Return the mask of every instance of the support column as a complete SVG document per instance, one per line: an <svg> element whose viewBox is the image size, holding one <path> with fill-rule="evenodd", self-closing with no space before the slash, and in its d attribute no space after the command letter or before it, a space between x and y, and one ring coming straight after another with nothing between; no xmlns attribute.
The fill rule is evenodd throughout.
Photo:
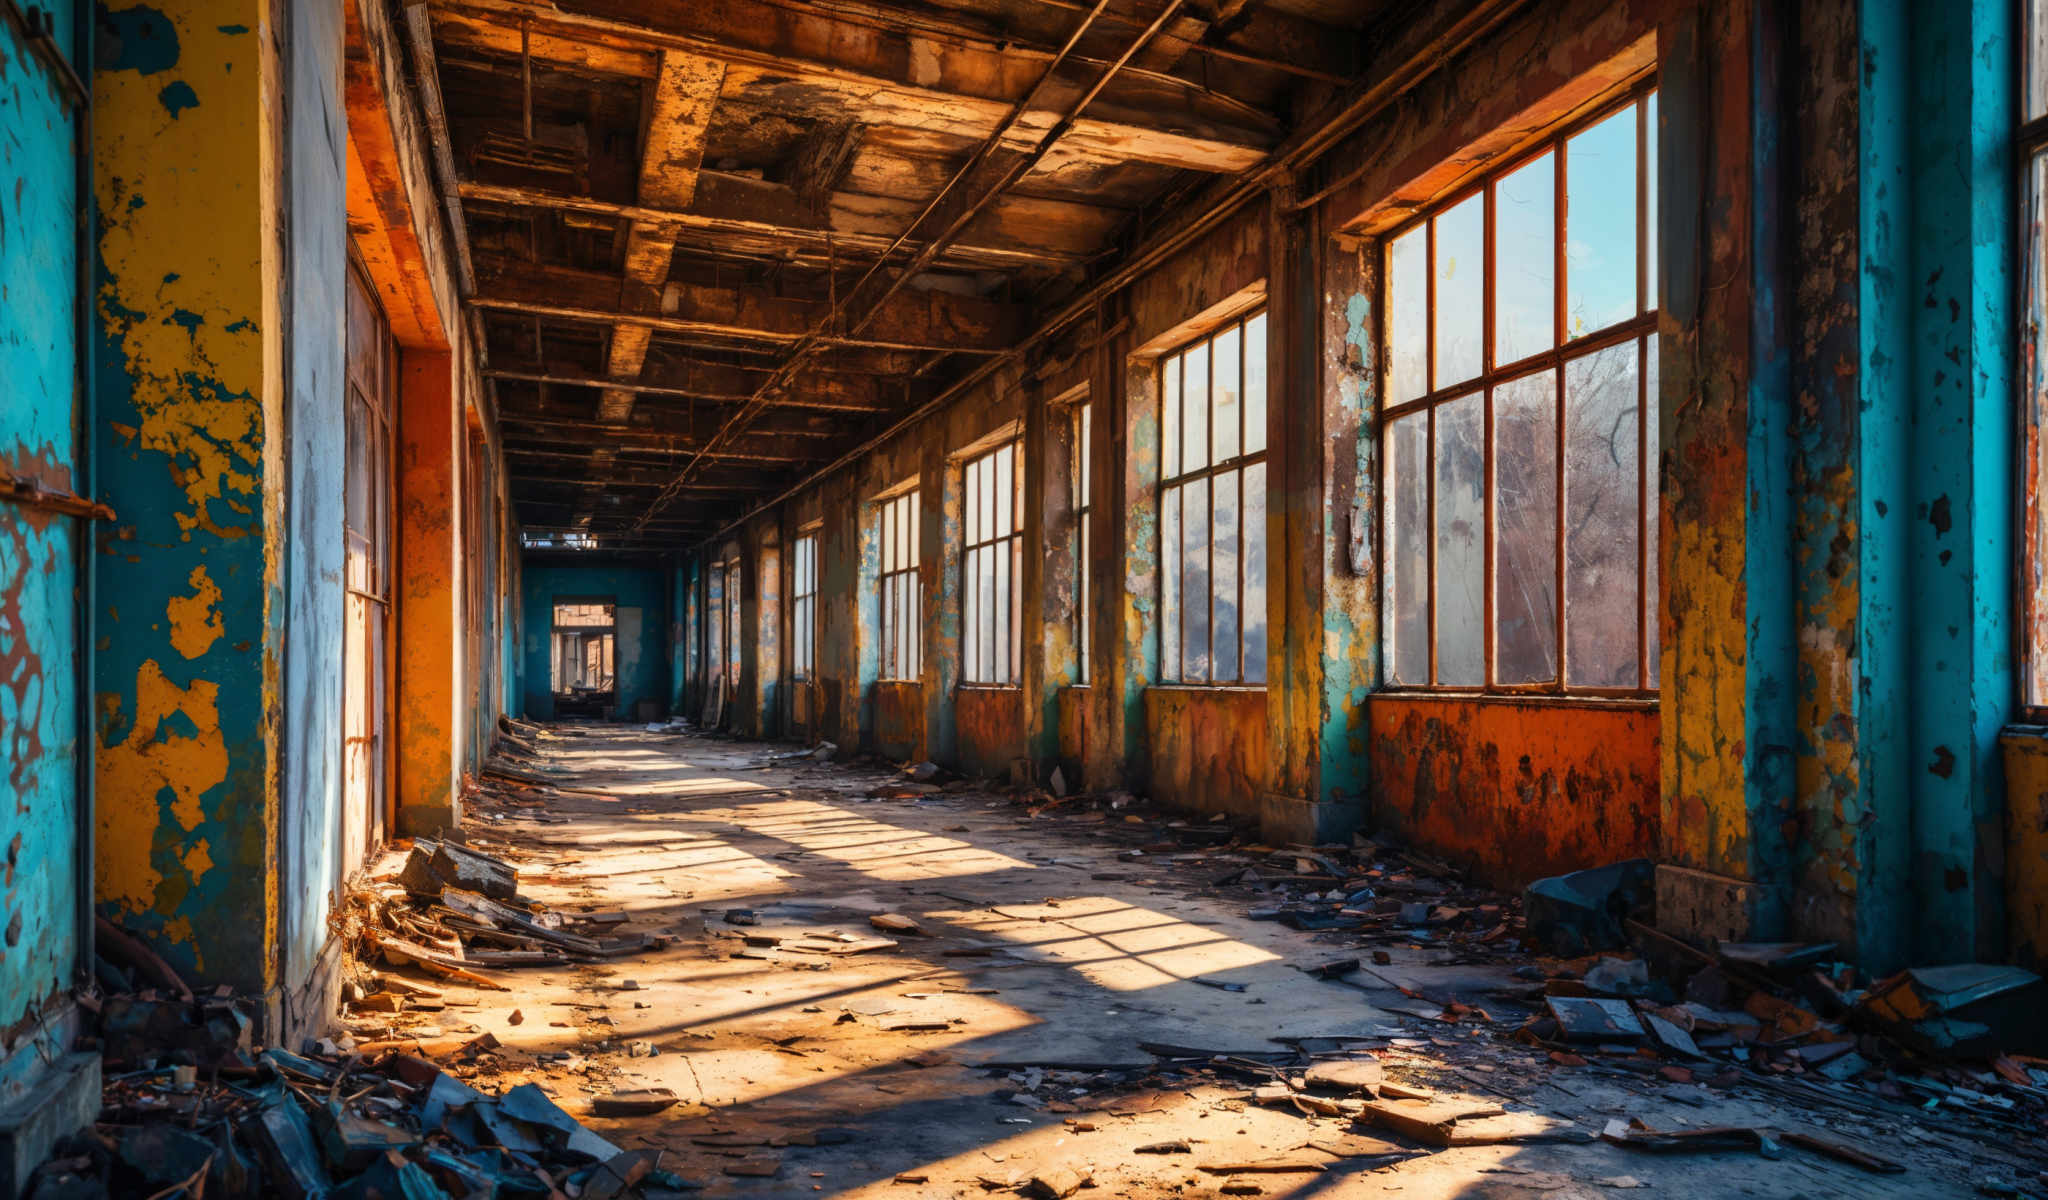
<svg viewBox="0 0 2048 1200"><path fill-rule="evenodd" d="M98 430L102 497L121 517L98 533L96 639L96 873L100 913L136 932L193 985L275 996L282 972L280 843L284 701L289 485L286 276L280 168L284 151L277 6L179 1L103 12L94 126L99 232Z"/></svg>
<svg viewBox="0 0 2048 1200"><path fill-rule="evenodd" d="M460 711L460 650L461 542L456 518L462 426L454 385L452 356L446 351L407 350L402 353L397 437L398 485L397 623L396 832L406 837L428 836L459 822L458 765L454 749Z"/></svg>

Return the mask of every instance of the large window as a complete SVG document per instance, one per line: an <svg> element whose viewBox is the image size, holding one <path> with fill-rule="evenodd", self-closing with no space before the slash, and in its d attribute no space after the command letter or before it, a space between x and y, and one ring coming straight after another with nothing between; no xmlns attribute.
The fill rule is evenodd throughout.
<svg viewBox="0 0 2048 1200"><path fill-rule="evenodd" d="M1385 251L1383 634L1387 677L1393 685L1422 688L1639 694L1657 687L1657 353L1655 301L1655 93L1644 90L1553 138L1389 238Z"/></svg>
<svg viewBox="0 0 2048 1200"><path fill-rule="evenodd" d="M1090 554L1091 542L1090 519L1092 503L1090 403L1082 402L1073 407L1073 429L1071 441L1074 453L1071 475L1073 490L1071 506L1075 524L1076 582L1074 629L1076 652L1075 683L1087 683L1089 679L1091 645L1090 632Z"/></svg>
<svg viewBox="0 0 2048 1200"><path fill-rule="evenodd" d="M1266 657L1265 465L1266 431L1265 313L1240 318L1164 359L1161 366L1162 445L1161 518L1161 678L1178 683L1263 683Z"/></svg>
<svg viewBox="0 0 2048 1200"><path fill-rule="evenodd" d="M886 680L914 681L920 677L920 591L918 579L919 531L919 495L914 491L885 500L879 509L881 646L880 677Z"/></svg>
<svg viewBox="0 0 2048 1200"><path fill-rule="evenodd" d="M1021 561L1021 482L1017 468L1017 447L1015 441L968 461L963 470L964 488L962 586L964 627L963 682L1006 685L1018 682L1019 615L1017 602Z"/></svg>
<svg viewBox="0 0 2048 1200"><path fill-rule="evenodd" d="M807 682L815 670L815 643L818 537L814 534L805 534L796 539L794 548L792 600L790 614L791 673L794 680Z"/></svg>

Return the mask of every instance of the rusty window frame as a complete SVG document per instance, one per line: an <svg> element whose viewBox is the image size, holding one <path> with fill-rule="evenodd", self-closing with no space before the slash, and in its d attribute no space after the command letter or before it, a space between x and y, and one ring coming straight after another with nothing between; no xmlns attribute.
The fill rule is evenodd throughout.
<svg viewBox="0 0 2048 1200"><path fill-rule="evenodd" d="M2044 374L2041 337L2048 320L2048 208L2048 12L2039 2L2023 5L2019 87L2014 146L2020 207L2020 261L2017 281L2021 318L2016 376L2017 443L2019 487L2015 489L2015 528L2021 531L2015 601L2017 618L2014 633L2016 719L2028 724L2048 724L2048 512L2042 509L2048 498L2048 374Z"/></svg>
<svg viewBox="0 0 2048 1200"><path fill-rule="evenodd" d="M791 678L800 682L809 680L815 667L815 639L818 536L814 533L804 533L795 540L792 556L792 595L790 605L791 640Z"/></svg>
<svg viewBox="0 0 2048 1200"><path fill-rule="evenodd" d="M1267 432L1266 310L1261 306L1240 314L1161 356L1158 367L1161 425L1159 508L1160 619L1159 628L1159 669L1161 681L1184 686L1264 686L1266 674L1265 540ZM1215 495L1224 488L1233 493L1236 517L1235 559L1227 592L1236 615L1234 667L1227 675L1217 670L1217 602ZM1219 459L1214 417L1217 406L1216 347L1232 335L1236 343L1236 453ZM1201 555L1207 594L1199 607L1185 603L1188 555L1186 524L1189 495L1207 488ZM1204 393L1201 467L1190 467L1184 462L1191 411L1188 362L1199 351L1201 355ZM1200 670L1190 673L1190 620L1197 608L1202 613ZM1260 416L1250 414L1255 354ZM1257 494L1258 519L1248 520L1248 498ZM1255 548L1261 567L1255 581L1250 564Z"/></svg>
<svg viewBox="0 0 2048 1200"><path fill-rule="evenodd" d="M1380 389L1382 586L1380 592L1384 690L1392 692L1649 699L1658 693L1657 435L1656 374L1657 339L1654 144L1656 82L1648 75L1586 114L1564 123L1468 184L1433 202L1380 239ZM1602 352L1632 342L1636 347L1636 686L1579 685L1569 681L1570 615L1567 369ZM1552 543L1554 679L1542 682L1501 682L1497 657L1495 394L1501 387L1548 374L1555 433L1552 492L1556 530ZM1568 238L1569 150L1571 139L1635 106L1635 315L1573 336L1568 327L1570 292ZM1477 397L1483 418L1481 632L1483 683L1440 683L1437 554L1437 416L1447 405ZM1552 157L1551 338L1547 349L1507 362L1496 362L1496 194L1500 182L1547 155ZM1481 363L1478 375L1440 386L1436 382L1436 219L1475 197L1481 197L1483 313L1479 331ZM1396 602L1394 438L1403 417L1423 421L1423 537L1425 561L1427 680L1396 680ZM1422 394L1392 405L1392 266L1394 242L1418 228L1425 230Z"/></svg>
<svg viewBox="0 0 2048 1200"><path fill-rule="evenodd" d="M1090 682L1091 627L1090 618L1091 587L1090 571L1092 495L1091 450L1092 446L1091 401L1083 399L1072 406L1072 437L1073 462L1070 471L1072 493L1070 505L1075 529L1076 588L1073 623L1076 651L1075 684L1084 685Z"/></svg>
<svg viewBox="0 0 2048 1200"><path fill-rule="evenodd" d="M921 589L919 585L919 492L914 489L880 502L876 516L880 545L878 587L881 624L879 680L895 682L917 682L921 676Z"/></svg>
<svg viewBox="0 0 2048 1200"><path fill-rule="evenodd" d="M961 468L963 505L961 528L962 683L983 686L1015 686L1019 681L1020 615L1022 551L1022 466L1019 440L1011 440L965 461Z"/></svg>

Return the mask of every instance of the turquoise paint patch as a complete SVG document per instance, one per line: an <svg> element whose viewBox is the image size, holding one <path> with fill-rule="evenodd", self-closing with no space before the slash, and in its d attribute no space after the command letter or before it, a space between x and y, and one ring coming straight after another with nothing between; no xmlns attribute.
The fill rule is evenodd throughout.
<svg viewBox="0 0 2048 1200"><path fill-rule="evenodd" d="M145 4L112 11L102 6L97 11L99 60L95 68L102 72L133 71L146 76L171 69L179 62L180 44L175 25L160 11Z"/></svg>
<svg viewBox="0 0 2048 1200"><path fill-rule="evenodd" d="M168 85L160 91L158 99L175 120L184 110L197 107L199 102L197 95L187 82L179 81Z"/></svg>

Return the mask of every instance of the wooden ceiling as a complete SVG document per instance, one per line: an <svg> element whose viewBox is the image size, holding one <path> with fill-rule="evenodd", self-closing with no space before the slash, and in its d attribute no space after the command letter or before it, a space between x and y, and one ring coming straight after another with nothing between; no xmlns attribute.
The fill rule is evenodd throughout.
<svg viewBox="0 0 2048 1200"><path fill-rule="evenodd" d="M1035 313L1081 293L1141 234L1206 181L1258 168L1308 106L1326 100L1359 69L1363 0L424 0L410 15L431 25L428 110L452 172L489 380L495 389L519 517L530 532L580 532L625 549L693 543L862 442L1031 332Z"/></svg>

